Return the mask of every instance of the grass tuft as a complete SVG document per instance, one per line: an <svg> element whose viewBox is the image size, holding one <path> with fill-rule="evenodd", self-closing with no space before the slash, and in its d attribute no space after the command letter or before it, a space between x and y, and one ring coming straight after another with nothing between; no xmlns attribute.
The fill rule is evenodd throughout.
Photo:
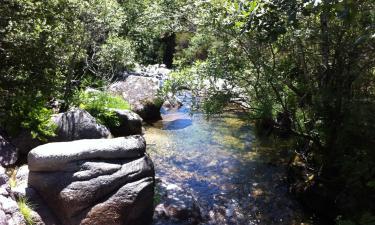
<svg viewBox="0 0 375 225"><path fill-rule="evenodd" d="M19 198L17 202L21 213L23 216L27 224L28 225L34 225L35 223L32 217L32 206L28 201L26 198Z"/></svg>

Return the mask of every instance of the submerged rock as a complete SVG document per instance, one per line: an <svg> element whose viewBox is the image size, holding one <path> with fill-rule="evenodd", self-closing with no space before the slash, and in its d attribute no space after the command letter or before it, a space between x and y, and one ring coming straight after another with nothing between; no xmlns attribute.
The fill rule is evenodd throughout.
<svg viewBox="0 0 375 225"><path fill-rule="evenodd" d="M124 224L131 225L145 225L150 223L152 219L153 209L154 181L154 171L153 164L145 152L146 144L142 136L130 136L125 138L84 140L70 142L52 143L40 146L31 151L28 158L30 171L28 185L36 191L45 203L57 217L61 225L93 225L97 224L116 225Z"/></svg>
<svg viewBox="0 0 375 225"><path fill-rule="evenodd" d="M51 139L51 141L69 141L83 139L90 139L109 138L111 135L110 131L104 126L97 123L96 119L87 112L87 111L79 109L75 109L67 112L58 114L53 117L53 121L56 123L57 127L57 133L56 131L57 136Z"/></svg>
<svg viewBox="0 0 375 225"><path fill-rule="evenodd" d="M109 87L109 91L114 94L121 95L131 106L133 111L140 115L144 120L156 120L161 119L160 110L162 103L158 97L158 92L161 85L161 81L156 78L139 76L130 75L123 81L119 81L113 84Z"/></svg>
<svg viewBox="0 0 375 225"><path fill-rule="evenodd" d="M156 225L168 224L174 221L178 221L178 224L190 225L194 224L198 224L202 219L200 208L196 199L188 191L177 185L163 180L159 182L157 190L157 195L160 200L159 204L155 208L154 217Z"/></svg>

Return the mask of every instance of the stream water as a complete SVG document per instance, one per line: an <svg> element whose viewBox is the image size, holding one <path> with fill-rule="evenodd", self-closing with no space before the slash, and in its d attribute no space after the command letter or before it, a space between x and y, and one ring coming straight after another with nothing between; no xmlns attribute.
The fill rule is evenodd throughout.
<svg viewBox="0 0 375 225"><path fill-rule="evenodd" d="M286 167L290 154L288 146L281 141L262 141L255 137L252 125L239 114L229 113L208 119L201 113L190 113L188 108L182 108L168 111L163 110L162 114L163 120L157 122L146 127L145 137L148 145L148 151L155 164L156 176L167 180L171 183L177 184L192 193L198 201L205 217L202 224L238 224L245 225L249 224L272 225L295 225L310 224L306 218L301 207L288 193L286 181Z"/></svg>

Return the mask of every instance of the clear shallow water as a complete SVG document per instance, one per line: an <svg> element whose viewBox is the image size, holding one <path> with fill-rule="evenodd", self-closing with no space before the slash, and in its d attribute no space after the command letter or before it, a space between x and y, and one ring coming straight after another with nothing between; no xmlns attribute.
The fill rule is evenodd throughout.
<svg viewBox="0 0 375 225"><path fill-rule="evenodd" d="M163 111L163 120L146 127L145 137L148 145L148 150L155 164L156 176L165 179L169 182L177 184L188 190L197 198L205 216L204 224L242 224L281 225L308 224L298 203L287 192L285 165L289 159L289 154L287 146L281 142L260 141L254 136L251 124L237 114L228 114L207 120L203 114L198 113L190 115L187 109L182 108L178 110Z"/></svg>

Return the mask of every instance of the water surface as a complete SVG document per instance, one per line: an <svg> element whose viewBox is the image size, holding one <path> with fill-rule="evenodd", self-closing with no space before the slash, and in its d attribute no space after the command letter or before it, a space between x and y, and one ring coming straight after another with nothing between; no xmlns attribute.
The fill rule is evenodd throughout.
<svg viewBox="0 0 375 225"><path fill-rule="evenodd" d="M157 176L179 185L188 190L197 198L206 218L202 224L240 224L281 225L308 224L298 203L288 194L285 167L290 155L287 145L280 141L261 141L254 136L253 127L242 115L230 113L208 119L201 113L188 114L188 109L183 107L178 110L163 111L163 120L146 127L145 137L148 145L148 150L154 162Z"/></svg>

